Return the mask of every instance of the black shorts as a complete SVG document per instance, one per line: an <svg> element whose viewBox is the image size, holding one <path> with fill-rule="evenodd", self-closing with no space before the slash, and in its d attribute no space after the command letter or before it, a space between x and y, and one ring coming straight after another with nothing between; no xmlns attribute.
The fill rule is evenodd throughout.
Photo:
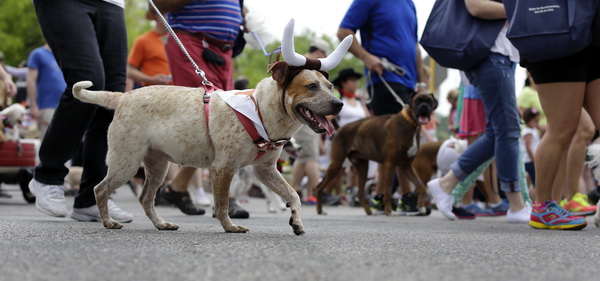
<svg viewBox="0 0 600 281"><path fill-rule="evenodd" d="M393 95L383 83L381 82L373 84L373 92L371 92L371 86L367 87L367 88L372 99L368 106L374 115L378 116L388 114L395 114L399 112L403 109L403 106L397 102L396 98ZM388 83L389 85L395 92L405 104L408 104L414 92L414 90L407 87L402 84L398 83Z"/></svg>
<svg viewBox="0 0 600 281"><path fill-rule="evenodd" d="M536 84L563 82L590 82L599 78L600 78L600 47L588 47L582 51L573 55L567 57L539 62L523 62L523 66L527 68Z"/></svg>

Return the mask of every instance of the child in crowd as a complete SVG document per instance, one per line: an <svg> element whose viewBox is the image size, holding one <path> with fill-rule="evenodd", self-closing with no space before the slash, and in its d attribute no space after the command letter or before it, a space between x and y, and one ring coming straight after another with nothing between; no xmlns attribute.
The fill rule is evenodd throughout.
<svg viewBox="0 0 600 281"><path fill-rule="evenodd" d="M535 186L535 180L534 155L540 140L539 129L539 124L541 116L539 110L536 108L531 107L524 110L522 117L525 123L525 126L522 130L521 134L522 140L521 144L523 152L523 161L525 164L525 169L530 178L532 186Z"/></svg>

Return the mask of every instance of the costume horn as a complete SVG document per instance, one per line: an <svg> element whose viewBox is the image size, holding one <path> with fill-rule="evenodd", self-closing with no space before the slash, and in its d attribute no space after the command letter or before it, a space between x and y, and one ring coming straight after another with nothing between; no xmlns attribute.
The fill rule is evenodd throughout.
<svg viewBox="0 0 600 281"><path fill-rule="evenodd" d="M291 19L284 29L284 34L282 40L281 52L286 62L291 66L301 67L305 66L307 62L307 58L304 56L296 53L294 47L294 27L295 23L294 19ZM322 59L318 59L320 62L320 66L318 70L323 71L328 71L336 67L340 62L352 43L353 37L352 35L348 35L328 57Z"/></svg>

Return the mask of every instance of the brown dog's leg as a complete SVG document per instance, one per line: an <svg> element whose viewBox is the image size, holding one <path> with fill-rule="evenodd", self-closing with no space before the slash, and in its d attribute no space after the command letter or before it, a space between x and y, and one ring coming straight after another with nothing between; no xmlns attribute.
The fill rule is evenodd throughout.
<svg viewBox="0 0 600 281"><path fill-rule="evenodd" d="M365 195L365 187L367 179L369 162L368 160L360 159L350 159L358 175L358 196L360 204L368 215L372 215L372 212L366 200Z"/></svg>
<svg viewBox="0 0 600 281"><path fill-rule="evenodd" d="M297 235L301 235L305 233L304 227L301 220L300 211L301 205L299 195L287 182L277 170L275 165L270 163L261 163L254 166L256 177L269 188L287 202L287 206L291 209L291 217L288 223L293 227L293 232Z"/></svg>
<svg viewBox="0 0 600 281"><path fill-rule="evenodd" d="M323 199L322 199L324 191L330 187L335 181L337 177L337 174L341 173L341 172L340 168L336 167L334 167L333 163L332 163L326 172L326 173L322 181L318 184L316 188L317 208L317 214L324 214L322 208L323 203Z"/></svg>
<svg viewBox="0 0 600 281"><path fill-rule="evenodd" d="M249 231L246 227L239 225L235 225L231 220L228 213L229 197L230 186L233 176L237 171L228 165L231 163L226 163L222 164L215 164L211 169L211 176L214 199L214 215L220 222L225 232L232 233L245 233Z"/></svg>
<svg viewBox="0 0 600 281"><path fill-rule="evenodd" d="M383 196L384 204L384 211L385 215L391 215L393 210L392 211L391 200L392 198L391 193L391 189L393 182L394 166L391 159L382 165L380 177L381 181L377 181L378 190L383 190L384 198Z"/></svg>
<svg viewBox="0 0 600 281"><path fill-rule="evenodd" d="M149 151L144 160L144 168L146 177L143 186L142 193L139 198L139 200L147 216L152 222L155 227L160 230L177 230L178 226L175 224L167 222L157 214L154 206L155 198L157 191L164 179L168 170L169 163L166 159L162 158L154 153Z"/></svg>

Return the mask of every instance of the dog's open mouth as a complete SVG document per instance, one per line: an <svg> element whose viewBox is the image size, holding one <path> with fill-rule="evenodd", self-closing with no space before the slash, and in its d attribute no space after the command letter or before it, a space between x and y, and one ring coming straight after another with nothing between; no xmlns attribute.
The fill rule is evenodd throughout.
<svg viewBox="0 0 600 281"><path fill-rule="evenodd" d="M328 136L332 134L334 130L332 123L323 115L317 114L305 107L301 106L297 106L296 109L297 114L302 118L313 131L320 134L327 132Z"/></svg>
<svg viewBox="0 0 600 281"><path fill-rule="evenodd" d="M428 116L418 116L418 123L422 125L429 123L430 119L430 117Z"/></svg>

